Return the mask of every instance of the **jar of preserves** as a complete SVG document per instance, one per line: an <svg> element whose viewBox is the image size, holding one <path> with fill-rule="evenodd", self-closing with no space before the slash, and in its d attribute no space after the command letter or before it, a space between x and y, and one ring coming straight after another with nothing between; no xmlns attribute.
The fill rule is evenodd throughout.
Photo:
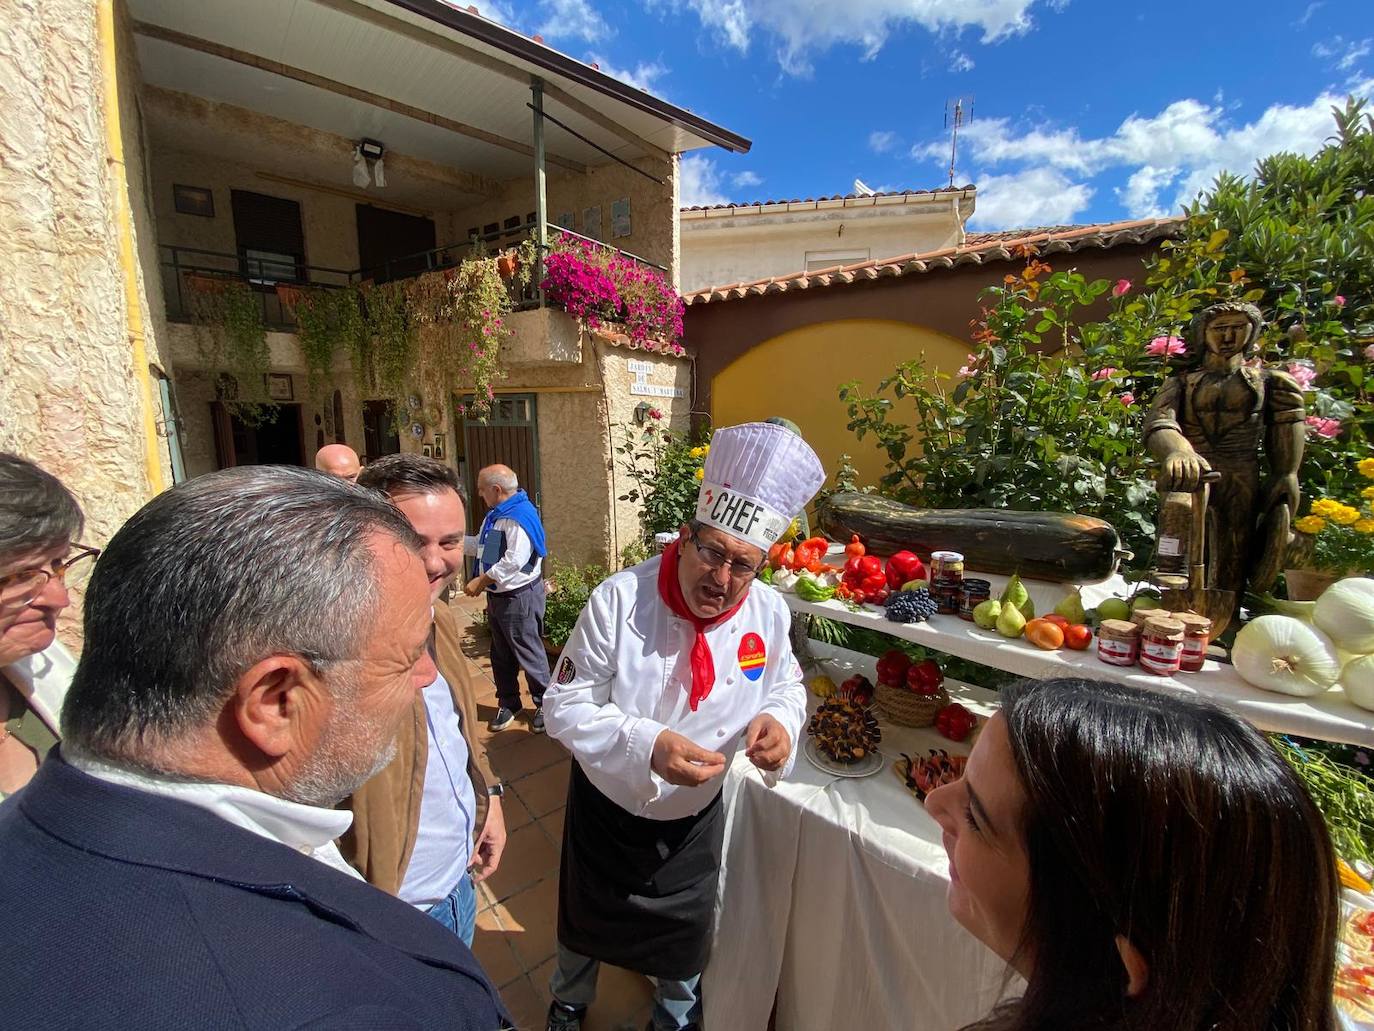
<svg viewBox="0 0 1374 1031"><path fill-rule="evenodd" d="M1140 644L1140 628L1130 621L1111 619L1102 620L1098 633L1098 657L1101 662L1121 666L1133 666L1138 660Z"/></svg>
<svg viewBox="0 0 1374 1031"><path fill-rule="evenodd" d="M1153 616L1146 621L1142 631L1139 663L1142 669L1159 676L1170 676L1180 671L1183 642L1185 634L1184 623L1168 616Z"/></svg>
<svg viewBox="0 0 1374 1031"><path fill-rule="evenodd" d="M1173 618L1184 626L1184 635L1179 669L1183 672L1198 672L1202 670L1211 634L1212 621L1206 617L1192 612L1176 613Z"/></svg>
<svg viewBox="0 0 1374 1031"><path fill-rule="evenodd" d="M961 553L950 551L936 551L931 554L930 576L932 584L944 580L952 580L957 583L963 580L964 557Z"/></svg>
<svg viewBox="0 0 1374 1031"><path fill-rule="evenodd" d="M969 621L973 620L973 611L981 603L990 599L991 593L991 584L988 580L976 578L969 578L962 581L960 587L960 602L958 615L963 619Z"/></svg>
<svg viewBox="0 0 1374 1031"><path fill-rule="evenodd" d="M1133 609L1130 619L1135 625L1143 630L1146 622L1149 618L1161 616L1170 616L1171 614L1167 610L1157 607L1151 606Z"/></svg>

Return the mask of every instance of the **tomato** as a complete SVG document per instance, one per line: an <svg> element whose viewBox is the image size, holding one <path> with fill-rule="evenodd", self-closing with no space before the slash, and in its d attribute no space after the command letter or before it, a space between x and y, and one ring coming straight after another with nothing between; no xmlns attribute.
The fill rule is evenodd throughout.
<svg viewBox="0 0 1374 1031"><path fill-rule="evenodd" d="M866 549L864 545L857 534L853 534L850 541L845 547L844 552L847 557L861 557L866 554Z"/></svg>
<svg viewBox="0 0 1374 1031"><path fill-rule="evenodd" d="M1045 650L1055 650L1061 648L1065 642L1064 630L1054 623L1042 618L1030 620L1026 625L1024 632L1025 638Z"/></svg>
<svg viewBox="0 0 1374 1031"><path fill-rule="evenodd" d="M889 686L901 686L906 683L908 671L912 666L912 659L899 649L892 649L882 654L877 663L877 673L878 683Z"/></svg>
<svg viewBox="0 0 1374 1031"><path fill-rule="evenodd" d="M944 675L938 664L933 659L926 659L912 665L906 673L906 684L915 694L929 696L938 694L944 680Z"/></svg>
<svg viewBox="0 0 1374 1031"><path fill-rule="evenodd" d="M1072 624L1064 628L1065 646L1072 650L1084 650L1088 648L1092 641L1093 636L1092 631L1089 627L1079 624Z"/></svg>
<svg viewBox="0 0 1374 1031"><path fill-rule="evenodd" d="M1070 622L1066 617L1053 613L1041 617L1047 622L1052 623L1063 629L1069 626Z"/></svg>
<svg viewBox="0 0 1374 1031"><path fill-rule="evenodd" d="M876 576L883 576L885 585L886 580L881 559L876 556L866 555L858 557L858 568L863 579L867 579Z"/></svg>

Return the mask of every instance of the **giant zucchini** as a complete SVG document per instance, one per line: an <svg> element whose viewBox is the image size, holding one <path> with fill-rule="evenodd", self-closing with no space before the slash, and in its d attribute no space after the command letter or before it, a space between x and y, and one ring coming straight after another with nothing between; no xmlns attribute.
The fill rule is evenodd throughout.
<svg viewBox="0 0 1374 1031"><path fill-rule="evenodd" d="M1067 513L1014 511L999 509L917 509L874 494L840 493L823 498L818 505L819 526L833 539L845 541L857 533L871 552L885 556L906 548L924 557L936 549L962 552L968 570L1000 574L1018 573L1025 578L1082 584L1105 579L1115 573L1120 541L1112 525L1100 519Z"/></svg>

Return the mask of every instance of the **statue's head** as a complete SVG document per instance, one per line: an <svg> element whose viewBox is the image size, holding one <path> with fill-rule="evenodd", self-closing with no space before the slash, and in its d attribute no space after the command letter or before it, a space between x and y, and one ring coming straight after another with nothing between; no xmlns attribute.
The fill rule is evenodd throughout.
<svg viewBox="0 0 1374 1031"><path fill-rule="evenodd" d="M1193 363L1200 363L1209 351L1223 358L1230 358L1238 354L1248 356L1257 348L1264 320L1260 310L1253 304L1242 302L1221 302L1208 307L1194 317L1189 328L1189 353Z"/></svg>

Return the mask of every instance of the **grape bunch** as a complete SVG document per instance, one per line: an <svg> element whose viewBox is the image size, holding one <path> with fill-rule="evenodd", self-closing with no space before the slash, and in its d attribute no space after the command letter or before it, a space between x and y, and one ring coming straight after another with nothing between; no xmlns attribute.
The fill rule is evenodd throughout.
<svg viewBox="0 0 1374 1031"><path fill-rule="evenodd" d="M885 604L885 614L887 619L894 622L909 623L925 621L937 612L937 603L926 588L919 588L914 590L904 591L890 595Z"/></svg>

